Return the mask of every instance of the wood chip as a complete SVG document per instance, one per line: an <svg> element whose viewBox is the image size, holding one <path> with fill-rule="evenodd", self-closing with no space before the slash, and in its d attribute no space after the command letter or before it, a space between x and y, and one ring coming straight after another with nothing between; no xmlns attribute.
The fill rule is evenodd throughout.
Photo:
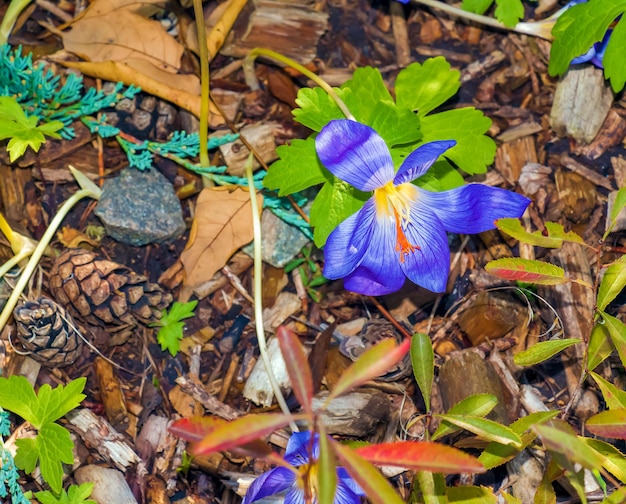
<svg viewBox="0 0 626 504"><path fill-rule="evenodd" d="M610 190L615 189L612 183L604 176L586 167L566 154L563 154L560 159L561 164L565 167L583 176L596 185L603 187Z"/></svg>

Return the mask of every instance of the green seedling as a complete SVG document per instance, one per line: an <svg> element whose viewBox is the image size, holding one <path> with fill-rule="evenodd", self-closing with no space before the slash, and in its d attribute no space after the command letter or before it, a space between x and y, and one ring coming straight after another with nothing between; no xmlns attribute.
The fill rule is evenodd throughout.
<svg viewBox="0 0 626 504"><path fill-rule="evenodd" d="M58 495L48 491L35 492L35 496L41 504L97 504L95 500L87 498L92 494L94 483L85 483L81 485L71 485L66 492L64 489Z"/></svg>
<svg viewBox="0 0 626 504"><path fill-rule="evenodd" d="M193 312L197 305L198 301L194 300L186 303L175 302L172 306L169 311L165 311L159 322L152 324L152 326L160 327L157 334L157 340L161 346L162 351L168 350L172 356L176 356L180 349L180 342L183 337L184 322L181 321L194 316Z"/></svg>

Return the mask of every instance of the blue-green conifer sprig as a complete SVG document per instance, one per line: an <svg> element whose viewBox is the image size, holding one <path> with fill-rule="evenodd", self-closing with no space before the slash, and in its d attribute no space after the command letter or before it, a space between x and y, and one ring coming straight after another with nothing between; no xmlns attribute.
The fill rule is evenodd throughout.
<svg viewBox="0 0 626 504"><path fill-rule="evenodd" d="M10 413L0 410L0 497L3 502L9 502L5 499L10 496L12 504L30 504L18 482L19 474L15 465L14 460L10 452L4 448L2 441L2 437L10 435L10 423L8 417Z"/></svg>

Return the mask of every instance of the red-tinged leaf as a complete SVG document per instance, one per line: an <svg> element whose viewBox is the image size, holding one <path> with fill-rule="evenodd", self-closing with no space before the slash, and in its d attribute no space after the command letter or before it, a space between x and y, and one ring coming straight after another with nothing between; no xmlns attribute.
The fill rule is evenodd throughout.
<svg viewBox="0 0 626 504"><path fill-rule="evenodd" d="M359 448L355 451L362 457L373 464L397 466L417 471L428 471L448 474L466 472L485 472L482 464L475 458L455 448L437 443L427 442L401 441L389 443L375 444Z"/></svg>
<svg viewBox="0 0 626 504"><path fill-rule="evenodd" d="M282 354L291 383L293 391L298 401L305 412L311 414L312 410L313 387L311 370L308 364L307 357L304 352L297 336L290 330L284 326L280 326L277 331L277 336Z"/></svg>
<svg viewBox="0 0 626 504"><path fill-rule="evenodd" d="M285 426L294 419L294 416L279 414L253 414L239 418L217 427L191 448L191 452L195 455L206 455L213 452L227 450L247 444L253 441L264 437Z"/></svg>
<svg viewBox="0 0 626 504"><path fill-rule="evenodd" d="M607 405L608 409L619 409L626 408L626 392L619 389L614 385L603 378L599 375L593 372L589 372L590 376L595 380L602 393L604 399Z"/></svg>
<svg viewBox="0 0 626 504"><path fill-rule="evenodd" d="M543 235L540 231L528 232L522 225L518 218L504 218L496 220L495 224L499 230L520 241L535 246L539 246L545 248L560 248L563 242L562 238ZM562 225L560 229L564 231Z"/></svg>
<svg viewBox="0 0 626 504"><path fill-rule="evenodd" d="M623 453L610 443L596 439L586 438L580 438L584 443L604 457L603 467L619 479L622 483L626 483L626 457Z"/></svg>
<svg viewBox="0 0 626 504"><path fill-rule="evenodd" d="M626 366L626 325L617 318L600 311L601 317L608 332L614 347L617 351L623 366Z"/></svg>
<svg viewBox="0 0 626 504"><path fill-rule="evenodd" d="M434 354L430 338L427 334L421 333L417 333L412 336L410 350L411 360L414 376L423 398L427 412L430 411L430 397L432 389L432 385L434 376Z"/></svg>
<svg viewBox="0 0 626 504"><path fill-rule="evenodd" d="M574 463L578 463L584 467L591 470L596 469L602 465L603 457L583 443L577 436L559 428L545 425L537 425L532 428L539 436L547 449L558 454L562 455L564 459Z"/></svg>
<svg viewBox="0 0 626 504"><path fill-rule="evenodd" d="M334 502L337 487L337 475L334 451L325 430L323 422L319 422L319 448L318 471L318 477L319 489L318 502Z"/></svg>
<svg viewBox="0 0 626 504"><path fill-rule="evenodd" d="M626 439L626 409L613 409L604 411L593 416L587 420L586 425L587 430L596 435L609 438Z"/></svg>
<svg viewBox="0 0 626 504"><path fill-rule="evenodd" d="M507 280L516 281L541 285L555 285L565 283L569 281L565 276L564 270L560 267L555 265L539 261L519 258L503 258L491 261L485 265L485 270L491 274Z"/></svg>
<svg viewBox="0 0 626 504"><path fill-rule="evenodd" d="M597 306L600 311L604 311L610 302L623 290L626 285L626 254L606 269L599 286L597 300Z"/></svg>
<svg viewBox="0 0 626 504"><path fill-rule="evenodd" d="M334 449L343 466L364 491L370 501L375 504L404 504L404 502L395 491L387 479L371 464L361 457L352 449L337 442L333 442Z"/></svg>
<svg viewBox="0 0 626 504"><path fill-rule="evenodd" d="M398 346L393 338L388 338L366 350L361 355L341 376L330 393L328 397L327 401L349 391L370 380L379 376L403 359L409 350L411 341L410 339L406 339Z"/></svg>
<svg viewBox="0 0 626 504"><path fill-rule="evenodd" d="M168 429L172 434L176 436L191 442L196 442L200 441L218 427L228 423L226 420L214 417L192 417L190 418L185 418L175 421Z"/></svg>
<svg viewBox="0 0 626 504"><path fill-rule="evenodd" d="M577 339L556 339L537 343L526 350L515 355L514 359L514 363L519 366L531 366L546 361L563 350L581 341Z"/></svg>
<svg viewBox="0 0 626 504"><path fill-rule="evenodd" d="M519 436L510 429L494 421L478 417L474 417L462 415L440 414L435 416L452 424L475 434L481 438L490 441L494 441L506 445L510 445L519 448L523 445Z"/></svg>

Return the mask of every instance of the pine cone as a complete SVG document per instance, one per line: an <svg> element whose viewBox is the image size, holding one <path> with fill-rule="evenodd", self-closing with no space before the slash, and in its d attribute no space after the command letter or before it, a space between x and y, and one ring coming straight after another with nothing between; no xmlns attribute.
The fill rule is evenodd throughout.
<svg viewBox="0 0 626 504"><path fill-rule="evenodd" d="M95 325L135 325L139 322L149 324L159 320L164 309L168 307L172 300L172 296L164 292L158 284L148 282L147 278L138 274L127 267L116 263L84 249L70 248L62 252L55 262L50 272L49 289L58 302L65 306L71 314L78 318Z"/></svg>
<svg viewBox="0 0 626 504"><path fill-rule="evenodd" d="M35 301L29 301L22 305L15 308L14 315L17 327L17 336L25 350L29 352L32 358L49 367L63 367L73 363L79 356L82 348L83 340L76 330L74 322L66 310L49 298L41 297Z"/></svg>

